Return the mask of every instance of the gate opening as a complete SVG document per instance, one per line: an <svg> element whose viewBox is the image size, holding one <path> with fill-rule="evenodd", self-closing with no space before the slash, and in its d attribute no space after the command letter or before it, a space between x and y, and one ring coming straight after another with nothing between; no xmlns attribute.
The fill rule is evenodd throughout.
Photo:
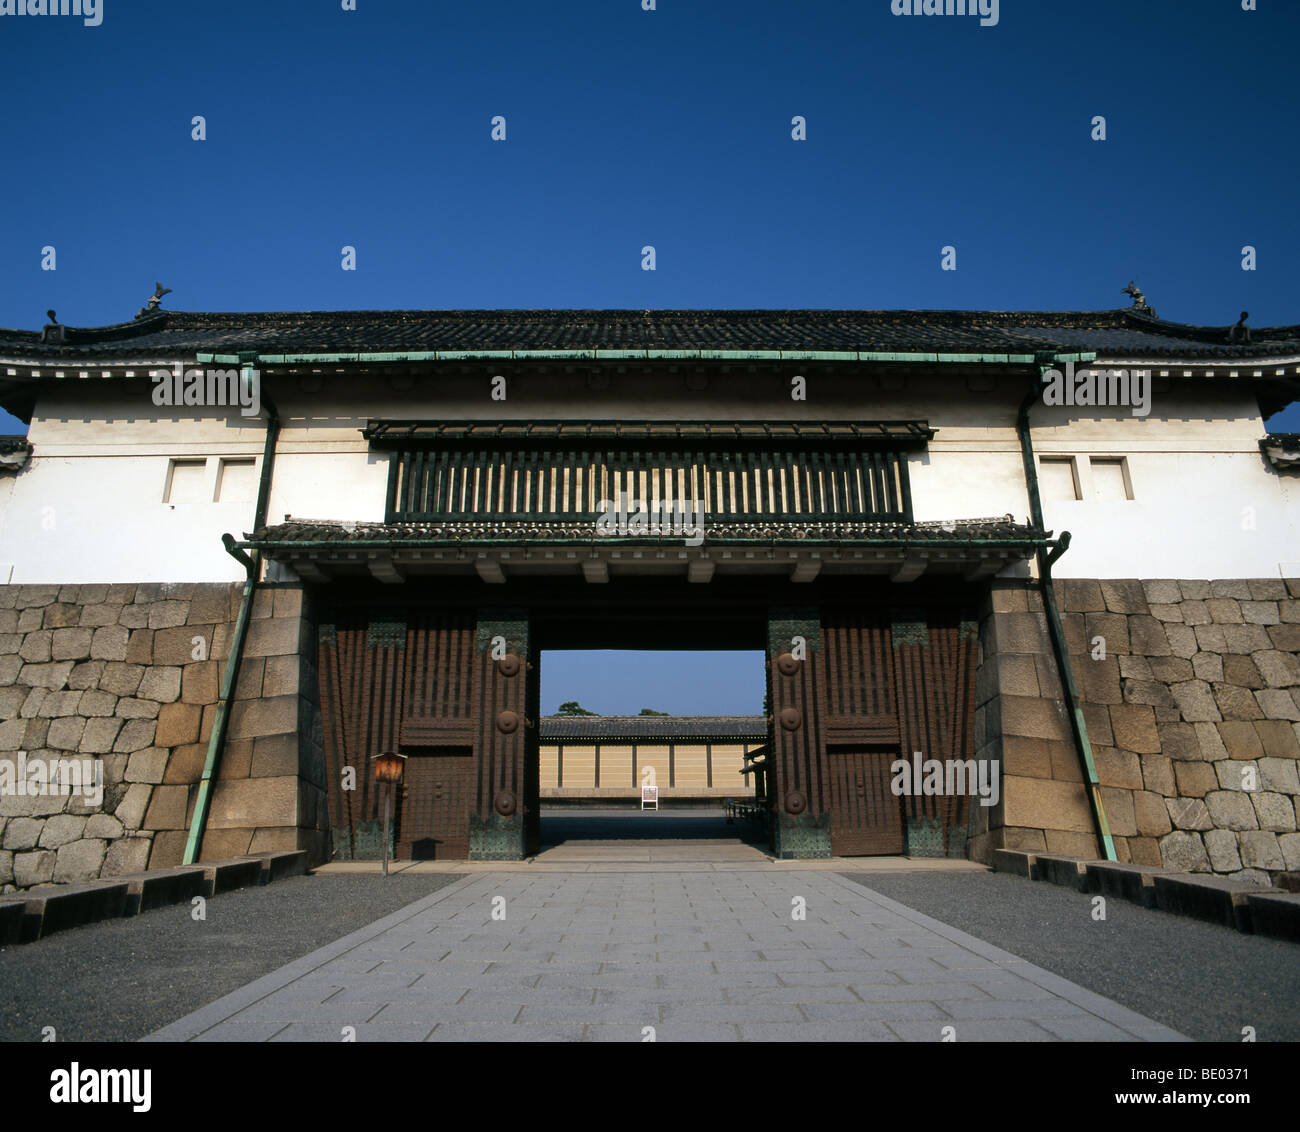
<svg viewBox="0 0 1300 1132"><path fill-rule="evenodd" d="M765 655L760 651L546 650L540 667L542 713L538 722L542 850L573 843L618 841L684 847L704 841L766 844L765 765L771 739L765 699Z"/></svg>

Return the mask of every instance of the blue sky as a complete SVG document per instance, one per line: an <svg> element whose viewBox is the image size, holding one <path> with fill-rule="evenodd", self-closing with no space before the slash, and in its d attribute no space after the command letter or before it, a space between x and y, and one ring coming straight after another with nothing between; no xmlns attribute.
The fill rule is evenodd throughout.
<svg viewBox="0 0 1300 1132"><path fill-rule="evenodd" d="M161 279L174 310L240 310L520 307L780 307L1100 309L1129 305L1120 288L1135 277L1162 318L1226 326L1248 309L1254 326L1300 323L1300 215L1295 194L1300 93L1293 74L1300 2L1263 0L1249 13L1238 0L1000 0L996 27L969 17L893 16L890 0L709 0L562 2L443 4L402 0L259 0L195 3L103 0L100 27L70 16L0 16L0 139L7 165L0 211L0 326L39 329L48 307L74 327L129 320ZM1300 432L1300 405L1269 424ZM944 245L957 248L957 271L939 270ZM342 246L356 247L357 271L340 270ZM657 270L640 270L643 245L656 247ZM1243 245L1257 249L1257 271L1241 270ZM490 140L494 115L506 117L506 141ZM807 141L791 140L793 116L806 118ZM1107 140L1091 140L1093 116L1106 117ZM205 116L207 140L191 140L193 116ZM44 246L56 248L56 271L40 269ZM22 430L0 412L0 431Z"/></svg>

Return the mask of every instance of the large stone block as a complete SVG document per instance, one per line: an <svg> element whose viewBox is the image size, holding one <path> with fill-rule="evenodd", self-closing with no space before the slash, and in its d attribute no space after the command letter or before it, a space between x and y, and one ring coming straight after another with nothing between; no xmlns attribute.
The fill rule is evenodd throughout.
<svg viewBox="0 0 1300 1132"><path fill-rule="evenodd" d="M1100 789L1103 808L1106 815L1108 826L1113 835L1125 837L1136 836L1139 832L1136 820L1132 791L1103 786Z"/></svg>
<svg viewBox="0 0 1300 1132"><path fill-rule="evenodd" d="M1177 722L1157 723L1157 732L1160 743L1160 752L1171 759L1181 761L1201 760L1207 758L1194 725Z"/></svg>
<svg viewBox="0 0 1300 1132"><path fill-rule="evenodd" d="M1088 859L1097 858L1098 848L1094 833L1084 833L1071 830L1047 829L1045 833L1046 853Z"/></svg>
<svg viewBox="0 0 1300 1132"><path fill-rule="evenodd" d="M1283 833L1296 832L1296 816L1294 806L1290 798L1274 792L1258 791L1249 794L1255 809L1259 824L1261 830Z"/></svg>
<svg viewBox="0 0 1300 1132"><path fill-rule="evenodd" d="M1123 788L1127 790L1139 790L1143 788L1143 782L1139 757L1131 751L1099 746L1093 748L1093 756L1099 782L1102 786Z"/></svg>
<svg viewBox="0 0 1300 1132"><path fill-rule="evenodd" d="M1240 791L1221 791L1207 793L1205 803L1215 828L1239 831L1258 829L1258 819L1248 796Z"/></svg>
<svg viewBox="0 0 1300 1132"><path fill-rule="evenodd" d="M1180 830L1175 830L1159 840L1162 862L1165 868L1182 871L1209 871L1209 861L1203 842L1197 833Z"/></svg>
<svg viewBox="0 0 1300 1132"><path fill-rule="evenodd" d="M250 623L245 648L245 655L249 657L259 657L282 655L298 655L302 644L305 622L299 618L268 618ZM1021 615L1007 615L1012 618L1020 616Z"/></svg>
<svg viewBox="0 0 1300 1132"><path fill-rule="evenodd" d="M1174 769L1178 795L1191 798L1202 798L1211 791L1219 789L1220 783L1214 768L1215 764L1200 762L1179 762Z"/></svg>
<svg viewBox="0 0 1300 1132"><path fill-rule="evenodd" d="M152 747L137 751L130 756L124 775L126 782L142 782L157 784L162 782L169 758L168 750L158 747Z"/></svg>
<svg viewBox="0 0 1300 1132"><path fill-rule="evenodd" d="M190 605L188 620L194 624L213 624L229 620L230 592L231 587L225 584L201 584L196 590Z"/></svg>
<svg viewBox="0 0 1300 1132"><path fill-rule="evenodd" d="M51 721L45 742L48 747L60 751L77 751L81 742L86 725L86 720L80 717L66 717Z"/></svg>
<svg viewBox="0 0 1300 1132"><path fill-rule="evenodd" d="M53 630L50 658L57 661L64 660L83 660L90 656L92 633L91 629L71 628L61 628Z"/></svg>
<svg viewBox="0 0 1300 1132"><path fill-rule="evenodd" d="M286 776L282 778L262 778L227 781L221 780L214 789L208 825L208 829L243 828L297 825L297 777Z"/></svg>
<svg viewBox="0 0 1300 1132"><path fill-rule="evenodd" d="M159 704L151 700L128 697L119 700L115 709L115 715L125 719L156 719L159 713Z"/></svg>
<svg viewBox="0 0 1300 1132"><path fill-rule="evenodd" d="M1286 623L1281 625L1269 627L1267 631L1272 647L1280 651L1291 652L1300 652L1300 623ZM1300 609L1300 600L1292 603Z"/></svg>
<svg viewBox="0 0 1300 1132"><path fill-rule="evenodd" d="M1179 582L1175 580L1156 579L1142 581L1144 597L1148 604L1179 604L1183 599Z"/></svg>
<svg viewBox="0 0 1300 1132"><path fill-rule="evenodd" d="M1021 777L1052 778L1052 762L1048 741L1012 736L1007 736L1002 743L1002 773Z"/></svg>
<svg viewBox="0 0 1300 1132"><path fill-rule="evenodd" d="M1243 867L1248 868L1255 868L1267 870L1280 870L1285 868L1285 863L1279 847L1276 834L1268 831L1244 831L1239 834L1239 845Z"/></svg>
<svg viewBox="0 0 1300 1132"><path fill-rule="evenodd" d="M204 653L211 659L212 638L211 625L190 625L158 630L153 635L153 660L155 664L169 666L185 666L203 658ZM197 649L200 655L195 656Z"/></svg>
<svg viewBox="0 0 1300 1132"><path fill-rule="evenodd" d="M1164 627L1172 656L1177 658L1190 659L1201 649L1195 632L1190 626L1179 624L1169 624Z"/></svg>
<svg viewBox="0 0 1300 1132"><path fill-rule="evenodd" d="M298 724L298 696L282 696L269 699L236 702L231 711L229 734L232 738L250 738L296 732ZM1007 724L1007 701L1017 704L1041 704L1043 701L1021 700L1011 697L1003 697L1004 728L1014 734L1028 734ZM1022 717L1027 721L1022 725L1031 726L1038 721L1032 710L1027 710L1017 717L1018 722Z"/></svg>
<svg viewBox="0 0 1300 1132"><path fill-rule="evenodd" d="M1091 833L1093 829L1092 815L1087 796L1081 784L1006 776L1003 780L1004 819L1006 826L1054 829L1082 833Z"/></svg>
<svg viewBox="0 0 1300 1132"><path fill-rule="evenodd" d="M274 610L273 615L277 618L292 618L302 616L304 611L304 591L299 587L278 587L273 590L274 596ZM1005 593L1016 592L1003 589L996 592ZM1019 592L1024 597L1025 591L1022 587ZM995 592L994 599L997 600Z"/></svg>
<svg viewBox="0 0 1300 1132"><path fill-rule="evenodd" d="M1111 613L1128 614L1147 614L1147 602L1141 581L1125 579L1126 580L1100 580L1100 586L1107 608Z"/></svg>
<svg viewBox="0 0 1300 1132"><path fill-rule="evenodd" d="M2 846L6 850L27 850L36 848L45 823L43 819L29 817L17 816L8 820L4 826Z"/></svg>
<svg viewBox="0 0 1300 1132"><path fill-rule="evenodd" d="M1240 605L1241 614L1246 623L1268 626L1278 624L1280 620L1278 603L1274 601L1242 601Z"/></svg>
<svg viewBox="0 0 1300 1132"><path fill-rule="evenodd" d="M1268 719L1300 721L1300 707L1294 695L1280 689L1262 689L1254 694L1261 710Z"/></svg>
<svg viewBox="0 0 1300 1132"><path fill-rule="evenodd" d="M179 698L181 685L181 668L176 666L154 666L147 670L142 680L138 693L140 697L156 701L161 704L171 703Z"/></svg>
<svg viewBox="0 0 1300 1132"><path fill-rule="evenodd" d="M1209 683L1218 682L1223 682L1225 678L1223 657L1219 654L1204 652L1198 652L1191 659L1194 679Z"/></svg>
<svg viewBox="0 0 1300 1132"><path fill-rule="evenodd" d="M184 702L201 705L218 702L219 694L219 664L215 661L189 663L183 669L181 697Z"/></svg>
<svg viewBox="0 0 1300 1132"><path fill-rule="evenodd" d="M144 822L144 828L156 830L179 830L187 828L188 787L178 786L156 786Z"/></svg>
<svg viewBox="0 0 1300 1132"><path fill-rule="evenodd" d="M1235 654L1230 654L1222 658L1223 666L1223 676L1219 682L1251 689L1258 689L1266 685L1252 657Z"/></svg>
<svg viewBox="0 0 1300 1132"><path fill-rule="evenodd" d="M1254 720L1264 718L1254 695L1247 689L1225 684L1217 684L1212 686L1215 700L1224 720Z"/></svg>
<svg viewBox="0 0 1300 1132"><path fill-rule="evenodd" d="M1172 825L1164 799L1160 794L1148 791L1137 791L1132 795L1134 816L1139 834L1146 837L1159 837L1171 831Z"/></svg>
<svg viewBox="0 0 1300 1132"><path fill-rule="evenodd" d="M163 600L150 605L148 628L158 630L176 627L185 625L189 612L189 602L177 600Z"/></svg>
<svg viewBox="0 0 1300 1132"><path fill-rule="evenodd" d="M100 678L106 666L106 662L100 661L88 661L74 665L67 678L67 686L72 689L98 689Z"/></svg>
<svg viewBox="0 0 1300 1132"><path fill-rule="evenodd" d="M1238 834L1227 830L1209 830L1204 833L1204 842L1213 870L1220 873L1230 873L1238 871L1242 868L1238 846Z"/></svg>
<svg viewBox="0 0 1300 1132"><path fill-rule="evenodd" d="M276 778L297 775L299 771L299 757L298 736L292 733L273 736L258 737L253 742L251 773L252 778Z"/></svg>
<svg viewBox="0 0 1300 1132"><path fill-rule="evenodd" d="M1136 615L1128 618L1129 639L1131 652L1150 657L1168 656L1172 654L1164 625L1154 617L1143 615Z"/></svg>
<svg viewBox="0 0 1300 1132"><path fill-rule="evenodd" d="M1173 685L1170 690L1184 718L1187 722L1218 721L1222 716L1211 692L1211 686L1202 681L1195 680Z"/></svg>
<svg viewBox="0 0 1300 1132"><path fill-rule="evenodd" d="M69 690L48 693L41 699L36 714L41 717L52 718L76 714L85 714L79 712L79 703L82 696L81 692Z"/></svg>
<svg viewBox="0 0 1300 1132"><path fill-rule="evenodd" d="M78 749L79 753L88 754L106 754L112 751L119 732L127 721L119 717L98 717L87 720Z"/></svg>
<svg viewBox="0 0 1300 1132"><path fill-rule="evenodd" d="M55 849L81 838L87 821L86 817L65 813L52 815L45 823L38 843L40 848Z"/></svg>
<svg viewBox="0 0 1300 1132"><path fill-rule="evenodd" d="M998 653L1033 654L1049 654L1051 647L1044 615L1033 613L996 614L995 621ZM280 648L280 653L298 652L296 633L293 648ZM298 623L277 621L273 623L294 625Z"/></svg>
<svg viewBox="0 0 1300 1132"><path fill-rule="evenodd" d="M57 883L67 883L90 880L99 877L107 849L107 841L87 838L75 841L65 845L58 849L53 879Z"/></svg>
<svg viewBox="0 0 1300 1132"><path fill-rule="evenodd" d="M27 633L18 651L18 655L25 661L31 663L42 663L49 662L52 658L52 644L53 632L49 630L39 630Z"/></svg>
<svg viewBox="0 0 1300 1132"><path fill-rule="evenodd" d="M133 753L154 744L156 721L144 719L131 719L126 722L113 745L113 751L117 753Z"/></svg>
<svg viewBox="0 0 1300 1132"><path fill-rule="evenodd" d="M1141 757L1142 786L1148 791L1164 796L1173 796L1178 792L1175 785L1174 764L1172 760L1163 754L1149 754Z"/></svg>
<svg viewBox="0 0 1300 1132"><path fill-rule="evenodd" d="M102 603L94 605L88 605L81 608L79 619L77 623L80 627L91 629L118 624L123 605L119 603Z"/></svg>
<svg viewBox="0 0 1300 1132"><path fill-rule="evenodd" d="M1226 721L1216 724L1227 758L1249 760L1262 756L1263 750L1258 733L1250 723L1245 721Z"/></svg>
<svg viewBox="0 0 1300 1132"><path fill-rule="evenodd" d="M159 712L156 742L158 746L169 748L194 743L198 740L201 717L201 709L196 705L184 703L170 703L163 706Z"/></svg>
<svg viewBox="0 0 1300 1132"><path fill-rule="evenodd" d="M1199 799L1178 797L1165 799L1165 803L1173 828L1184 830L1203 831L1214 827L1214 823L1203 800Z"/></svg>
<svg viewBox="0 0 1300 1132"><path fill-rule="evenodd" d="M106 663L98 682L99 690L108 692L117 696L134 696L139 687L145 671L144 666L119 662Z"/></svg>
<svg viewBox="0 0 1300 1132"><path fill-rule="evenodd" d="M59 661L48 663L25 663L19 674L17 683L34 688L38 687L53 690L61 689L67 686L68 677L74 666L74 661Z"/></svg>
<svg viewBox="0 0 1300 1132"><path fill-rule="evenodd" d="M94 630L90 652L90 658L119 662L125 661L127 646L129 639L129 630L121 626L105 626Z"/></svg>
<svg viewBox="0 0 1300 1132"><path fill-rule="evenodd" d="M1126 703L1133 703L1162 708L1172 709L1171 715L1177 719L1178 706L1165 683L1155 680L1124 680L1123 685L1123 698Z"/></svg>
<svg viewBox="0 0 1300 1132"><path fill-rule="evenodd" d="M1275 649L1259 651L1249 658L1259 675L1261 682L1253 687L1261 687L1265 682L1268 686L1280 688L1300 685L1300 659L1290 653Z"/></svg>
<svg viewBox="0 0 1300 1132"><path fill-rule="evenodd" d="M1236 600L1227 598L1212 598L1205 603L1213 622L1217 624L1241 624L1243 619L1240 607Z"/></svg>
<svg viewBox="0 0 1300 1132"><path fill-rule="evenodd" d="M1300 795L1300 771L1295 758L1263 758L1258 761L1260 787L1264 790L1287 795Z"/></svg>
<svg viewBox="0 0 1300 1132"><path fill-rule="evenodd" d="M1122 703L1124 699L1119 674L1119 665L1117 657L1108 654L1104 660L1092 660L1090 656L1080 660L1076 666L1076 674L1080 689L1080 697L1084 702L1100 705L1109 705Z"/></svg>
<svg viewBox="0 0 1300 1132"><path fill-rule="evenodd" d="M123 823L124 827L130 830L138 829L142 825L153 787L146 784L132 784L127 789L122 800L114 811L114 816Z"/></svg>
<svg viewBox="0 0 1300 1132"><path fill-rule="evenodd" d="M149 837L134 836L121 838L110 843L106 854L101 876L106 877L113 877L141 872L147 867L152 842Z"/></svg>
<svg viewBox="0 0 1300 1132"><path fill-rule="evenodd" d="M1152 706L1137 704L1115 704L1109 708L1111 726L1116 746L1140 754L1150 754L1161 753L1161 743Z"/></svg>
<svg viewBox="0 0 1300 1132"><path fill-rule="evenodd" d="M19 890L50 882L53 878L56 861L56 851L38 850L24 852L15 852L13 860L13 882Z"/></svg>
<svg viewBox="0 0 1300 1132"><path fill-rule="evenodd" d="M1249 654L1273 647L1265 628L1260 625L1223 625L1222 629L1226 648L1219 650L1228 653Z"/></svg>

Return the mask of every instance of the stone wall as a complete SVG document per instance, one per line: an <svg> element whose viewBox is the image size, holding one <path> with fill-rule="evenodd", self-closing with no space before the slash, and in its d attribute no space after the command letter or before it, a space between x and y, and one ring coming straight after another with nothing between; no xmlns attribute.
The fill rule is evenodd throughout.
<svg viewBox="0 0 1300 1132"><path fill-rule="evenodd" d="M1272 874L1300 869L1300 776L1300 581L1058 580L1056 587L1105 810L1120 861L1226 875L1267 885ZM1098 856L1093 824L1050 647L1039 593L1024 583L997 581L984 614L976 726L977 751L1003 762L1003 802L990 814L979 816L971 853L984 861L999 847Z"/></svg>
<svg viewBox="0 0 1300 1132"><path fill-rule="evenodd" d="M103 760L104 792L100 806L74 795L0 795L0 891L121 874L180 863L202 773L243 586L223 584L0 585L0 761L78 759ZM223 758L213 797L201 856L212 859L265 850L307 848L315 861L327 855L323 753L315 669L315 631L300 587L267 585L256 592Z"/></svg>

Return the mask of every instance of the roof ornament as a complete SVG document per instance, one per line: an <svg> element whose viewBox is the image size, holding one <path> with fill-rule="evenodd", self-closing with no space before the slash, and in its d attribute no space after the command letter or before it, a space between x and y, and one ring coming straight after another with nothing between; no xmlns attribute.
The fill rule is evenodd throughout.
<svg viewBox="0 0 1300 1132"><path fill-rule="evenodd" d="M1154 308L1147 305L1144 294L1134 281L1130 281L1127 287L1122 289L1122 293L1130 295L1133 299L1133 311L1142 313L1152 318L1158 317Z"/></svg>
<svg viewBox="0 0 1300 1132"><path fill-rule="evenodd" d="M65 328L58 323L55 310L46 310L49 323L44 326L42 330L41 340L42 344L54 342L59 343L65 340Z"/></svg>
<svg viewBox="0 0 1300 1132"><path fill-rule="evenodd" d="M1233 344L1247 344L1251 342L1250 328L1246 325L1246 321L1249 317L1249 312L1242 311L1238 322L1228 330L1228 343Z"/></svg>
<svg viewBox="0 0 1300 1132"><path fill-rule="evenodd" d="M164 288L160 282L156 282L154 295L148 300L148 306L140 309L137 314L136 318L142 318L154 313L160 309L160 303L163 296L172 292L172 288Z"/></svg>

